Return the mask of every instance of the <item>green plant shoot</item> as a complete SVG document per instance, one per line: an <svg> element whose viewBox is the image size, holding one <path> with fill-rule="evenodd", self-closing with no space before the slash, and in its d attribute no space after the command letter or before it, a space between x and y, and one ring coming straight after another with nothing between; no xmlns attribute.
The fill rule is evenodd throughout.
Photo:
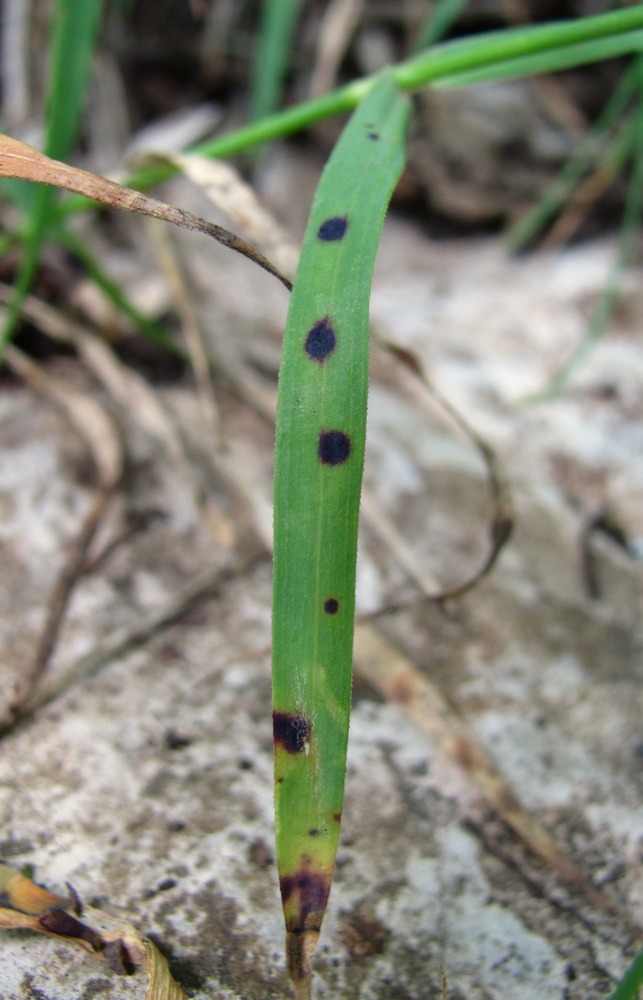
<svg viewBox="0 0 643 1000"><path fill-rule="evenodd" d="M409 103L387 71L376 84L350 120L325 169L312 208L290 305L280 371L276 442L273 628L273 714L275 749L276 826L277 859L285 918L288 969L300 997L309 996L312 957L330 890L342 810L350 708L357 532L365 438L368 371L370 286L379 237L390 198L404 166Z"/></svg>

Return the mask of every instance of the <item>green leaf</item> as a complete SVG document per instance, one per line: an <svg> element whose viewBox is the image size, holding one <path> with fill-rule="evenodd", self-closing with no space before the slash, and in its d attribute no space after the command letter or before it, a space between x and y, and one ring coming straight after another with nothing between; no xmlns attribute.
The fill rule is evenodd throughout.
<svg viewBox="0 0 643 1000"><path fill-rule="evenodd" d="M277 857L286 924L289 973L303 998L308 993L313 953L330 890L342 808L350 708L357 532L365 437L369 342L369 298L375 255L388 202L405 163L409 102L386 72L351 119L325 169L313 205L289 309L280 374L276 440L273 629L273 712L275 743L276 820Z"/></svg>
<svg viewBox="0 0 643 1000"><path fill-rule="evenodd" d="M258 46L255 60L252 85L251 116L253 120L258 120L275 111L280 103L281 91L292 47L293 33L301 6L301 0L263 0Z"/></svg>
<svg viewBox="0 0 643 1000"><path fill-rule="evenodd" d="M615 989L606 1000L639 1000L643 986L643 950L641 950L627 970Z"/></svg>
<svg viewBox="0 0 643 1000"><path fill-rule="evenodd" d="M54 159L67 159L74 143L84 107L88 80L102 6L102 0L58 0L55 10L48 95L46 109L46 130L45 153ZM44 186L19 192L15 189L18 182L14 180L12 194L13 200L21 200L30 213L25 236L25 252L16 281L16 294L8 312L7 320L0 343L0 355L3 344L10 340L17 324L22 302L29 289L38 265L39 255L49 229L55 223L53 207L57 194L52 188Z"/></svg>
<svg viewBox="0 0 643 1000"><path fill-rule="evenodd" d="M631 9L555 23L508 29L453 41L432 48L392 68L397 83L403 89L414 91L432 85L454 86L463 84L467 73L475 73L477 82L490 82L511 76L545 72L547 62L559 70L587 61L599 61L610 56L635 52L643 48L643 4ZM195 147L191 152L208 157L229 157L302 130L321 120L351 111L363 100L373 86L374 77L356 80L326 95L291 107ZM144 189L170 177L177 169L165 166L140 171L127 182L134 187ZM67 215L89 207L88 203L80 199L68 199L60 214ZM586 42L592 43L583 49L575 47ZM550 50L558 50L550 60Z"/></svg>

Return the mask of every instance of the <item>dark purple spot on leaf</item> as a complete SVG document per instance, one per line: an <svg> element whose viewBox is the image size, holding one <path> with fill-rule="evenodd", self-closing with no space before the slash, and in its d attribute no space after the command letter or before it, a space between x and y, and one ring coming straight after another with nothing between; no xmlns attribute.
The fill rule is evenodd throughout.
<svg viewBox="0 0 643 1000"><path fill-rule="evenodd" d="M280 877L280 885L282 898L285 904L293 895L298 895L298 906L296 916L288 920L288 930L295 933L313 929L319 929L330 891L330 880L327 876L311 871L305 867L291 875Z"/></svg>
<svg viewBox="0 0 643 1000"><path fill-rule="evenodd" d="M319 436L318 449L319 458L324 465L339 465L345 462L349 457L351 449L350 438L344 432L337 430L331 430L327 431L322 431Z"/></svg>
<svg viewBox="0 0 643 1000"><path fill-rule="evenodd" d="M308 830L308 836L312 837L316 837L320 835L321 831L317 828L313 828Z"/></svg>
<svg viewBox="0 0 643 1000"><path fill-rule="evenodd" d="M324 603L324 610L326 614L333 615L337 613L339 609L339 601L335 598L328 598Z"/></svg>
<svg viewBox="0 0 643 1000"><path fill-rule="evenodd" d="M376 132L369 132L367 138L372 141L377 141L380 139L380 135Z"/></svg>
<svg viewBox="0 0 643 1000"><path fill-rule="evenodd" d="M309 739L310 728L308 722L304 717L286 713L273 712L273 730L275 746L280 746L291 754L303 752Z"/></svg>
<svg viewBox="0 0 643 1000"><path fill-rule="evenodd" d="M335 331L329 316L325 316L320 320L316 322L308 332L305 343L305 348L306 352L311 359L321 363L332 353L336 346L336 338Z"/></svg>
<svg viewBox="0 0 643 1000"><path fill-rule="evenodd" d="M346 216L336 216L328 219L323 222L319 228L317 236L320 240L328 242L340 241L344 236L348 227L348 220Z"/></svg>

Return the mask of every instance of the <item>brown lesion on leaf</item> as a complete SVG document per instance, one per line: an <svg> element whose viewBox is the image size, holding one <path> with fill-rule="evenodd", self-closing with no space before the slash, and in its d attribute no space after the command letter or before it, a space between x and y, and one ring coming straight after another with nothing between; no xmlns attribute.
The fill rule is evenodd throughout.
<svg viewBox="0 0 643 1000"><path fill-rule="evenodd" d="M115 974L123 976L132 976L137 970L137 966L124 942L120 939L116 939L105 944L103 951L103 956L108 966Z"/></svg>
<svg viewBox="0 0 643 1000"><path fill-rule="evenodd" d="M310 857L304 855L300 867L294 872L280 877L280 885L287 929L286 942L288 973L298 989L310 979L312 967L312 960L328 898L331 881L331 872L316 870Z"/></svg>
<svg viewBox="0 0 643 1000"><path fill-rule="evenodd" d="M331 877L328 872L315 871L310 858L304 856L300 868L295 872L280 877L280 888L286 914L287 931L297 934L306 931L319 931L330 891Z"/></svg>
<svg viewBox="0 0 643 1000"><path fill-rule="evenodd" d="M104 946L104 941L98 933L62 909L53 909L41 915L38 919L38 923L43 930L51 934L84 942L90 946L93 951L100 952Z"/></svg>
<svg viewBox="0 0 643 1000"><path fill-rule="evenodd" d="M281 747L290 754L296 754L304 751L310 740L311 725L306 717L292 713L285 713L273 711L273 733L275 747Z"/></svg>

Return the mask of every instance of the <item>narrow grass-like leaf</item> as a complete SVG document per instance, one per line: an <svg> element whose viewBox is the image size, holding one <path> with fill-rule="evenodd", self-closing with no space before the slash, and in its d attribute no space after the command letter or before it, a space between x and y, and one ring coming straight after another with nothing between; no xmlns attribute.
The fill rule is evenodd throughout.
<svg viewBox="0 0 643 1000"><path fill-rule="evenodd" d="M470 0L439 0L431 10L418 34L414 47L414 51L420 51L429 47L445 37L453 24L467 5Z"/></svg>
<svg viewBox="0 0 643 1000"><path fill-rule="evenodd" d="M555 375L543 391L530 399L531 402L539 402L556 396L561 392L580 363L604 332L615 308L623 272L632 259L643 216L643 97L636 108L633 141L633 163L620 232L616 256L607 280L582 340L567 362ZM637 60L637 72L640 91L643 95L643 60Z"/></svg>
<svg viewBox="0 0 643 1000"><path fill-rule="evenodd" d="M258 120L275 111L279 105L282 87L292 47L293 33L301 6L301 0L263 0L257 53L255 57L252 87L251 111L253 120Z"/></svg>
<svg viewBox="0 0 643 1000"><path fill-rule="evenodd" d="M324 171L312 209L290 305L280 373L275 462L275 528L273 622L273 710L275 754L277 860L286 923L288 968L300 997L309 996L311 963L331 884L342 809L350 707L357 531L365 436L368 369L370 285L379 236L390 197L405 163L405 138L410 104L388 73L381 78L350 121Z"/></svg>
<svg viewBox="0 0 643 1000"><path fill-rule="evenodd" d="M633 139L633 129L622 122L622 116L636 91L638 67L643 58L638 57L626 70L600 115L580 145L574 152L557 177L533 209L515 224L508 233L506 239L509 250L514 253L531 240L549 221L571 194L574 188L589 168L601 163L609 168L616 164L622 164L631 151ZM612 134L620 122L619 134L615 139ZM603 150L606 140L610 143L607 149Z"/></svg>
<svg viewBox="0 0 643 1000"><path fill-rule="evenodd" d="M58 0L55 10L49 84L46 111L46 130L45 153L55 159L67 159L72 147L84 107L86 91L103 0ZM52 208L56 193L50 186L32 189L33 195L22 192L23 203L31 205L25 244L25 252L16 281L16 295L9 312L3 336L5 343L11 336L17 323L21 303L29 288L37 267L40 250L53 219ZM14 198L19 197L14 190Z"/></svg>
<svg viewBox="0 0 643 1000"><path fill-rule="evenodd" d="M464 72L476 70L478 82L493 82L508 75L543 73L550 62L547 50L558 49L556 68L560 70L578 64L581 56L587 61L599 61L611 55L635 52L643 47L643 4L630 9L550 24L512 28L445 43L415 56L391 69L401 89L415 91L429 85L453 86L462 84ZM287 136L324 119L351 111L362 101L374 84L374 76L354 81L326 95L297 105L195 147L192 152L209 157L227 157L255 148L263 143ZM139 171L130 180L130 186L146 189L176 173L176 168L159 167ZM60 212L65 215L90 207L88 203L79 199L69 199ZM608 39L609 44L578 50L575 46L580 42Z"/></svg>
<svg viewBox="0 0 643 1000"><path fill-rule="evenodd" d="M547 51L539 51L508 59L499 59L489 67L481 66L466 70L443 75L440 79L435 81L435 86L442 89L467 86L488 82L492 77L494 81L516 79L535 75L555 72L618 57L631 52L640 52L643 48L643 29L574 43L553 48Z"/></svg>
<svg viewBox="0 0 643 1000"><path fill-rule="evenodd" d="M163 326L140 311L128 298L116 282L112 280L79 237L67 228L56 231L56 238L79 258L88 276L112 303L118 311L129 318L137 330L141 331L162 348L176 355L184 356L184 351Z"/></svg>
<svg viewBox="0 0 643 1000"><path fill-rule="evenodd" d="M74 142L84 107L88 80L102 8L102 0L57 0L52 59L52 81L46 111L46 152L50 157L59 158L67 156Z"/></svg>
<svg viewBox="0 0 643 1000"><path fill-rule="evenodd" d="M641 950L629 967L623 977L606 1000L639 1000L643 986L643 950Z"/></svg>

